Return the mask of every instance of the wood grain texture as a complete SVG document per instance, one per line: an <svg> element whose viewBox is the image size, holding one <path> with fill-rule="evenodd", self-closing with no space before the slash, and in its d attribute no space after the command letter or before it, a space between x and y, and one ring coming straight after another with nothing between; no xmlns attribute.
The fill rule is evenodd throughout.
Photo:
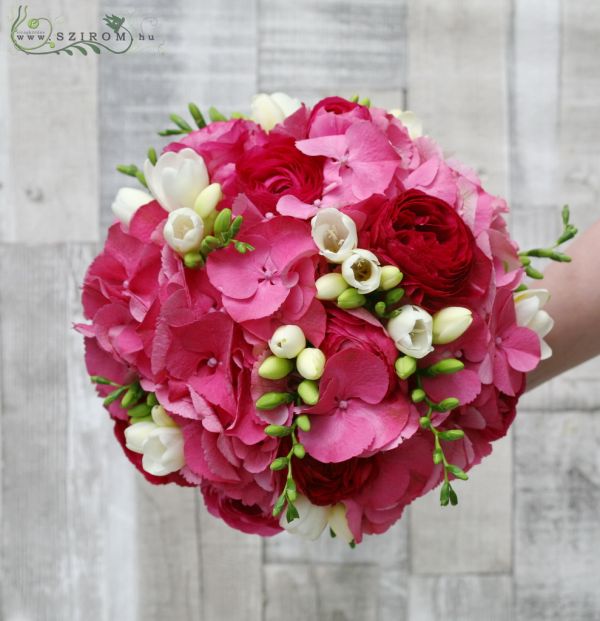
<svg viewBox="0 0 600 621"><path fill-rule="evenodd" d="M436 619L463 621L510 621L514 619L512 607L512 585L510 575L501 575L427 576L411 576L410 587L410 596L409 621L430 621Z"/></svg>
<svg viewBox="0 0 600 621"><path fill-rule="evenodd" d="M583 621L597 619L600 611L600 592L597 585L600 572L600 524L598 517L600 490L597 474L600 468L600 417L597 411L592 413L568 412L547 417L542 413L526 413L517 422L515 432L515 561L514 574L517 617L521 619L552 620L575 619Z"/></svg>
<svg viewBox="0 0 600 621"><path fill-rule="evenodd" d="M416 0L409 3L408 104L423 119L425 132L435 137L443 148L467 164L477 168L485 187L492 192L506 194L508 178L508 138L506 88L509 5L501 0L486 2L440 2ZM510 570L511 554L511 457L510 442L496 443L496 452L478 468L466 484L457 485L460 505L455 509L441 510L436 494L417 501L411 509L411 566L414 573L505 572Z"/></svg>
<svg viewBox="0 0 600 621"><path fill-rule="evenodd" d="M78 288L94 249L88 246L41 246L34 251L27 247L3 245L0 250L0 311L2 350L2 493L4 508L2 520L2 618L63 619L110 619L117 611L111 608L112 597L122 605L118 610L127 614L135 605L134 592L126 581L132 581L135 558L135 518L133 496L124 495L131 473L111 435L111 427L98 399L93 394L84 368L82 338L71 330L71 322L80 316ZM120 458L121 471L112 466Z"/></svg>
<svg viewBox="0 0 600 621"><path fill-rule="evenodd" d="M205 112L211 104L227 113L239 109L248 109L251 98L256 91L256 29L254 0L226 0L219 2L187 3L180 1L165 3L158 0L144 3L144 8L133 7L127 0L101 0L102 10L121 12L138 28L152 29L156 42L143 41L132 51L122 57L107 55L100 58L99 89L102 94L99 109L101 168L101 223L103 232L114 218L110 208L119 186L138 186L136 179L124 177L114 169L118 163L135 163L142 166L148 147L154 146L158 151L171 140L157 136L156 132L172 125L168 117L173 112L186 116L188 102L195 101Z"/></svg>
<svg viewBox="0 0 600 621"><path fill-rule="evenodd" d="M269 597L266 602L265 621L275 621L284 618L290 621L303 621L307 619L315 619L321 621L375 621L394 617L378 617L378 605L376 583L379 569L371 565L350 565L273 564L265 566L265 578Z"/></svg>
<svg viewBox="0 0 600 621"><path fill-rule="evenodd" d="M8 40L8 32L3 28L3 42L6 67L4 71L8 88L3 93L3 108L10 109L10 131L2 140L9 140L10 162L6 170L11 181L7 189L6 210L12 212L0 220L0 241L37 243L75 241L96 241L99 235L97 216L98 161L96 123L97 98L96 81L97 56L93 55L31 56L17 51ZM51 0L42 7L31 7L29 16L34 18L35 10L56 22L56 27L71 28L77 31L97 30L99 25L97 1L70 4L68 10L60 0ZM16 7L5 2L3 6L3 20Z"/></svg>
<svg viewBox="0 0 600 621"><path fill-rule="evenodd" d="M356 92L369 97L380 106L399 107L403 104L403 93L406 83L406 2L402 0L377 0L373 2L354 0L343 2L339 0L313 0L295 3L283 3L276 0L259 0L259 19L258 86L260 91L270 92L283 90L307 101L330 95L350 96Z"/></svg>

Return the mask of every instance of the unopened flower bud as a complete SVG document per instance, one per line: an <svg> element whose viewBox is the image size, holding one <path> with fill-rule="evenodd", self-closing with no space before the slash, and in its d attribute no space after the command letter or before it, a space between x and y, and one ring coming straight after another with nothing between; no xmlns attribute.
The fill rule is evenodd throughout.
<svg viewBox="0 0 600 621"><path fill-rule="evenodd" d="M293 362L291 360L273 355L266 358L259 367L258 373L261 378L272 380L278 380L284 378L293 370L294 366Z"/></svg>
<svg viewBox="0 0 600 621"><path fill-rule="evenodd" d="M318 402L319 398L319 388L317 382L312 380L303 380L298 386L297 390L299 395L305 404L312 406ZM310 429L310 423L309 426Z"/></svg>
<svg viewBox="0 0 600 621"><path fill-rule="evenodd" d="M306 339L302 330L299 326L291 324L282 326L277 329L269 341L269 346L272 352L278 357L290 359L295 358L306 346Z"/></svg>
<svg viewBox="0 0 600 621"><path fill-rule="evenodd" d="M293 450L294 456L300 459L304 458L306 454L306 450L303 444L298 443L294 445Z"/></svg>
<svg viewBox="0 0 600 621"><path fill-rule="evenodd" d="M464 369L464 363L454 358L449 358L440 361L432 365L426 369L426 373L431 376L435 376L443 374L450 374L455 373Z"/></svg>
<svg viewBox="0 0 600 621"><path fill-rule="evenodd" d="M298 416L296 420L297 425L301 430L306 432L310 431L311 425L310 420L308 416L304 414L303 414L299 416Z"/></svg>
<svg viewBox="0 0 600 621"><path fill-rule="evenodd" d="M437 404L437 408L441 411L448 411L454 409L459 406L460 403L458 399L453 397L450 397L443 400Z"/></svg>
<svg viewBox="0 0 600 621"><path fill-rule="evenodd" d="M413 357L409 356L402 356L397 359L395 363L395 369L396 373L400 379L405 380L413 374L414 374L417 369L417 365L416 361Z"/></svg>
<svg viewBox="0 0 600 621"><path fill-rule="evenodd" d="M310 380L317 380L323 375L326 359L324 354L319 348L306 348L301 351L296 360L296 367L301 376Z"/></svg>
<svg viewBox="0 0 600 621"><path fill-rule="evenodd" d="M204 226L201 219L194 210L185 207L171 211L164 226L163 233L166 243L179 254L183 255L189 252L197 250L201 244L204 232Z"/></svg>
<svg viewBox="0 0 600 621"><path fill-rule="evenodd" d="M322 275L315 283L317 291L316 299L325 300L336 300L349 286L341 274L336 272Z"/></svg>
<svg viewBox="0 0 600 621"><path fill-rule="evenodd" d="M337 305L341 308L346 310L351 309L358 308L362 306L366 303L366 297L360 293L353 287L349 287L338 296L337 301Z"/></svg>
<svg viewBox="0 0 600 621"><path fill-rule="evenodd" d="M194 205L194 209L196 212L203 220L209 217L215 210L217 206L222 199L223 195L220 183L212 183L202 190L196 199Z"/></svg>
<svg viewBox="0 0 600 621"><path fill-rule="evenodd" d="M215 235L221 234L227 231L231 225L231 221L232 215L231 209L225 208L219 212L214 222L213 229Z"/></svg>
<svg viewBox="0 0 600 621"><path fill-rule="evenodd" d="M395 266L390 265L386 265L381 268L381 276L380 285L381 289L386 290L386 291L395 288L402 281L403 277L403 273Z"/></svg>
<svg viewBox="0 0 600 621"><path fill-rule="evenodd" d="M290 402L292 397L290 393L282 392L269 392L262 395L256 402L256 408L262 410L271 410L282 405Z"/></svg>
<svg viewBox="0 0 600 621"><path fill-rule="evenodd" d="M462 307L447 307L437 312L433 317L433 343L437 345L441 345L450 343L462 336L471 324L473 320L472 313L469 309Z"/></svg>
<svg viewBox="0 0 600 621"><path fill-rule="evenodd" d="M415 403L419 403L423 401L426 397L426 394L424 390L420 388L415 388L411 393L411 400Z"/></svg>

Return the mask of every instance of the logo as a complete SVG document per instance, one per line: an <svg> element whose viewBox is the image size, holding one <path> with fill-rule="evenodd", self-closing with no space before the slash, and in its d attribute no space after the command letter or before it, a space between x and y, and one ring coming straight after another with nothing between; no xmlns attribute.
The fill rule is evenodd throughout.
<svg viewBox="0 0 600 621"><path fill-rule="evenodd" d="M53 22L46 17L36 17L28 19L27 6L19 5L16 18L12 24L10 35L11 40L18 51L31 55L57 55L64 54L72 57L76 52L85 56L89 53L100 54L103 50L115 54L124 54L131 49L135 41L154 41L154 34L147 34L142 31L135 37L125 23L126 17L114 15L105 15L101 29L97 31L83 32L67 31L55 29Z"/></svg>

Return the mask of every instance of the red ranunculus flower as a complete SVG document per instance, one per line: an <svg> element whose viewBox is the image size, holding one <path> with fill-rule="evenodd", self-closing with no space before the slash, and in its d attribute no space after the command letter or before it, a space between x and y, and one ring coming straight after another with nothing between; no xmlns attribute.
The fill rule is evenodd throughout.
<svg viewBox="0 0 600 621"><path fill-rule="evenodd" d="M306 156L296 148L294 139L285 135L271 134L264 145L250 149L238 160L236 168L241 192L245 193L262 213L273 212L280 197L293 195L303 202L310 203L320 198L323 190L323 158Z"/></svg>
<svg viewBox="0 0 600 621"><path fill-rule="evenodd" d="M314 504L322 506L331 505L351 497L360 491L372 477L377 477L377 464L373 458L354 458L338 463L321 463L307 454L304 459L294 461L294 477L299 490L303 494Z"/></svg>
<svg viewBox="0 0 600 621"><path fill-rule="evenodd" d="M374 208L361 231L360 245L373 251L383 263L395 264L404 274L403 286L410 295L413 302L432 311L449 304L449 297L454 302L471 296L471 278L475 265L475 259L479 256L473 234L454 208L442 200L416 190L410 190L395 198L387 200Z"/></svg>

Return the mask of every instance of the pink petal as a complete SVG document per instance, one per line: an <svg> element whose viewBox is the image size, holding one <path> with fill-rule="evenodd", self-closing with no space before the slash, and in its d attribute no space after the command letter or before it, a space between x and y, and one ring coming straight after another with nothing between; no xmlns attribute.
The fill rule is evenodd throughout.
<svg viewBox="0 0 600 621"><path fill-rule="evenodd" d="M540 340L536 333L527 328L521 327L515 327L507 336L503 338L502 347L506 353L507 360L511 367L518 371L527 372L533 370L539 362L540 358Z"/></svg>
<svg viewBox="0 0 600 621"><path fill-rule="evenodd" d="M318 209L314 204L308 204L303 202L295 196L291 195L285 195L279 199L276 208L277 211L284 216L289 216L301 219L308 219L313 217L317 213Z"/></svg>

